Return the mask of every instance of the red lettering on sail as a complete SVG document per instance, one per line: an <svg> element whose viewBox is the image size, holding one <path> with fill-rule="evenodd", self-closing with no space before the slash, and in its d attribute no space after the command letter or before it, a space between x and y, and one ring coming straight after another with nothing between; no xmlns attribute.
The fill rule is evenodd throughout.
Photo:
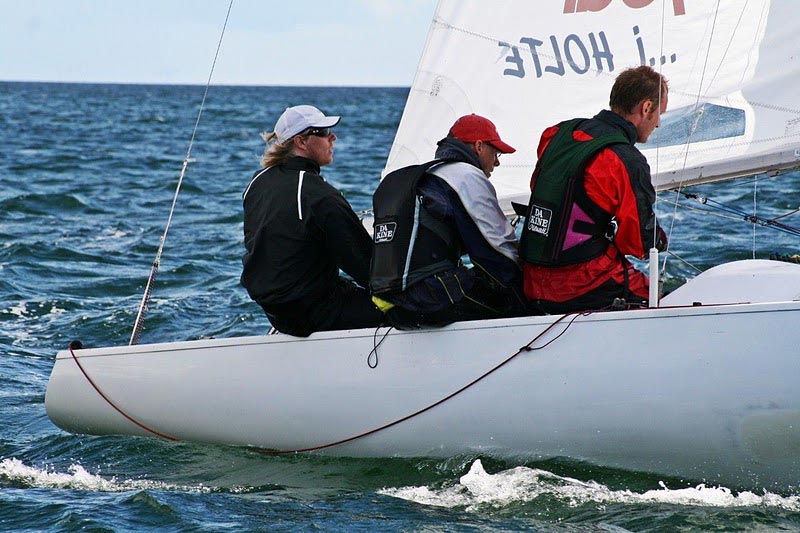
<svg viewBox="0 0 800 533"><path fill-rule="evenodd" d="M566 0L565 2L564 13L580 12L584 12L588 11L593 12L597 12L605 8L610 4L611 0Z"/></svg>
<svg viewBox="0 0 800 533"><path fill-rule="evenodd" d="M565 0L563 13L596 12L601 11L611 3L611 0ZM624 4L629 7L636 9L649 6L654 0L623 0ZM685 15L685 9L684 0L672 0L674 16Z"/></svg>

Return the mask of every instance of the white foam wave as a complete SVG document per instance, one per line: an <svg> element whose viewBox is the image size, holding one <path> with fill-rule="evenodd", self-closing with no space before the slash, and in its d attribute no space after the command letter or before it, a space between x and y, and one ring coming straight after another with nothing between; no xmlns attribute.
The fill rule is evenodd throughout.
<svg viewBox="0 0 800 533"><path fill-rule="evenodd" d="M210 487L201 486L186 486L174 485L156 481L142 480L119 480L115 477L107 478L92 474L87 471L80 465L70 465L68 473L58 473L25 465L22 461L15 458L8 458L0 461L0 478L5 478L12 482L21 483L27 486L41 488L61 488L94 491L99 492L121 492L151 489L206 493L211 491Z"/></svg>
<svg viewBox="0 0 800 533"><path fill-rule="evenodd" d="M126 231L118 229L112 228L107 228L102 231L102 233L94 236L91 240L93 242L101 242L111 240L115 240L127 237L130 233Z"/></svg>
<svg viewBox="0 0 800 533"><path fill-rule="evenodd" d="M26 318L36 313L36 309L44 311L44 315L51 315L58 316L66 312L65 309L60 308L53 302L42 301L37 303L21 301L16 305L6 310L0 312L1 313L6 313L21 318ZM47 305L49 307L49 311L45 311Z"/></svg>
<svg viewBox="0 0 800 533"><path fill-rule="evenodd" d="M17 303L17 306L11 307L7 312L15 316L21 317L25 315L27 310L27 303L24 301Z"/></svg>
<svg viewBox="0 0 800 533"><path fill-rule="evenodd" d="M594 481L586 482L553 474L544 470L518 467L490 475L485 471L480 460L475 460L468 473L461 477L458 484L440 489L431 489L427 487L409 487L382 489L379 493L423 504L444 507L465 507L469 510L481 505L505 506L511 503L531 501L541 496L555 497L571 506L589 503L623 503L627 504L654 503L716 507L764 507L800 511L800 496L785 497L767 492L762 495L746 492L735 494L728 488L699 485L693 488L669 489L661 482L661 489L647 491L641 494L626 490L614 490Z"/></svg>
<svg viewBox="0 0 800 533"><path fill-rule="evenodd" d="M60 308L54 305L53 305L49 313L50 315L55 316L60 316L66 313L66 309Z"/></svg>

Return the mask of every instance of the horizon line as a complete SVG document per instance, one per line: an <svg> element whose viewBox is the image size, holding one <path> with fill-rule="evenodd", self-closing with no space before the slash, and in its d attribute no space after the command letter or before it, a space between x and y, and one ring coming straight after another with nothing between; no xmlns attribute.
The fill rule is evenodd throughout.
<svg viewBox="0 0 800 533"><path fill-rule="evenodd" d="M204 87L207 83L185 82L156 82L134 81L78 81L44 80L0 79L0 83L31 83L54 84L77 85L130 85L153 86L194 86ZM356 84L351 85L343 84L342 85L336 84L327 85L315 84L272 84L244 83L233 83L229 82L217 83L211 82L210 87L249 87L280 88L385 88L410 89L412 86L398 85L378 84L374 85Z"/></svg>

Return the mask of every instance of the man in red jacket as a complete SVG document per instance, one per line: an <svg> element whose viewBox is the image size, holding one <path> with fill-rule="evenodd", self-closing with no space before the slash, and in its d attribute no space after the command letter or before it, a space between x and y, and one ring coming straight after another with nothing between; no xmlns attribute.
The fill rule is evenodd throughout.
<svg viewBox="0 0 800 533"><path fill-rule="evenodd" d="M591 119L579 119L563 122L544 131L538 149L539 159L531 181L532 193L521 243L521 256L524 260L524 290L528 299L544 313L562 313L581 310L609 308L619 298L628 306L647 305L649 280L626 259L626 255L642 258L654 244L660 251L666 248L666 236L657 223L653 209L655 194L647 161L634 144L647 141L667 107L668 88L666 79L648 66L624 70L616 79L610 95L610 111L604 110Z"/></svg>

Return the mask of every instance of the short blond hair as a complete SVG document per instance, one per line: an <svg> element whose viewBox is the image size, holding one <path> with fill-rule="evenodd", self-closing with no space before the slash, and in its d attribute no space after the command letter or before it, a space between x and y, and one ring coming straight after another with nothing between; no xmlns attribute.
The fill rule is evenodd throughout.
<svg viewBox="0 0 800 533"><path fill-rule="evenodd" d="M282 143L277 142L277 134L273 132L268 133L264 132L261 135L266 144L264 153L261 159L261 163L262 167L266 168L284 163L290 157L294 154L294 146L293 137Z"/></svg>

